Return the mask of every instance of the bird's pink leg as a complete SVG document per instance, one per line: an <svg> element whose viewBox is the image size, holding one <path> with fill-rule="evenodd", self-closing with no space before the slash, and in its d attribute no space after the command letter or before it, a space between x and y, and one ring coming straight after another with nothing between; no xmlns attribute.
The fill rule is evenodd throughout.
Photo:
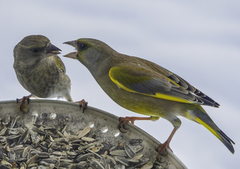
<svg viewBox="0 0 240 169"><path fill-rule="evenodd" d="M151 117L130 117L126 116L128 117L119 117L119 121L118 128L121 132L125 132L124 131L120 129L124 128L125 130L125 126L128 122L132 122L130 123L134 124L134 121L137 120L152 120Z"/></svg>
<svg viewBox="0 0 240 169"><path fill-rule="evenodd" d="M158 153L156 157L157 157L167 148L171 150L172 151L169 145L174 135L178 128L179 127L175 127L166 141L162 144L158 145L158 148L157 146L156 150Z"/></svg>

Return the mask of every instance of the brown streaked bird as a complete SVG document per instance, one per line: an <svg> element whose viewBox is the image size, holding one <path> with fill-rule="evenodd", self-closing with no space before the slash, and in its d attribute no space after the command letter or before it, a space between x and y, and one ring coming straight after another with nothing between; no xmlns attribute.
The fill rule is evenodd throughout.
<svg viewBox="0 0 240 169"><path fill-rule="evenodd" d="M15 46L14 51L14 65L13 65L17 78L20 83L25 89L31 93L31 95L24 97L21 102L20 109L22 108L23 103L26 98L29 102L29 97L35 96L40 98L44 98L63 97L69 102L73 102L70 93L71 86L70 79L66 74L66 70L64 65L62 61L58 55L61 50L55 46L51 44L49 39L47 37L40 35L31 35L24 38ZM85 108L86 108L87 103L83 100L78 103Z"/></svg>

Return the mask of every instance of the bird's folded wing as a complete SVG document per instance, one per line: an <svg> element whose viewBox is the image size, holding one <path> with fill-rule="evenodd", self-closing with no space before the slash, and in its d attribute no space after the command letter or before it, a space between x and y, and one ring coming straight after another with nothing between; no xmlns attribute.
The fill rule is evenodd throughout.
<svg viewBox="0 0 240 169"><path fill-rule="evenodd" d="M66 73L66 69L64 64L58 55L56 55L52 56L54 57L56 61L57 67L63 71L65 73Z"/></svg>
<svg viewBox="0 0 240 169"><path fill-rule="evenodd" d="M182 79L179 80L177 76L173 76L169 77L163 74L153 70L144 68L139 66L132 65L130 66L124 66L114 67L110 69L109 74L110 79L118 86L126 91L141 94L168 100L187 103L203 104L213 106L213 105L209 103L204 101L204 99L197 95L187 89L189 84Z"/></svg>

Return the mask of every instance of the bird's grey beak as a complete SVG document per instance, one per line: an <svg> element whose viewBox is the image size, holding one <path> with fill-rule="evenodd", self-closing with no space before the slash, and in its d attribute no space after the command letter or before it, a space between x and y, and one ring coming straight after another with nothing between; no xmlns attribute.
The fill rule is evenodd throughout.
<svg viewBox="0 0 240 169"><path fill-rule="evenodd" d="M72 58L73 59L77 59L77 52L72 52L66 55L63 56L65 57Z"/></svg>
<svg viewBox="0 0 240 169"><path fill-rule="evenodd" d="M72 46L76 48L77 48L77 44L75 40L73 41L68 41L63 43L63 44L67 44Z"/></svg>
<svg viewBox="0 0 240 169"><path fill-rule="evenodd" d="M47 53L60 54L60 52L58 52L62 50L58 48L50 43L49 44L47 48Z"/></svg>
<svg viewBox="0 0 240 169"><path fill-rule="evenodd" d="M72 52L66 55L63 56L65 57L72 58L73 59L77 59L77 52ZM76 48L77 48L77 44L75 40L73 41L68 41L63 43L63 44L67 44L72 46Z"/></svg>

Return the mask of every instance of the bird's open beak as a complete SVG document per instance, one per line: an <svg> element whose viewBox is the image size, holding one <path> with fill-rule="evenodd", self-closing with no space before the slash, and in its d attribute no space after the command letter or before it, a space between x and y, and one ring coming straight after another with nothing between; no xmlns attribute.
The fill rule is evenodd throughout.
<svg viewBox="0 0 240 169"><path fill-rule="evenodd" d="M77 59L77 52L72 52L66 55L63 56L65 57L72 58L73 59ZM73 46L75 48L77 48L77 45L75 40L73 41L68 41L63 43L63 44L67 44Z"/></svg>
<svg viewBox="0 0 240 169"><path fill-rule="evenodd" d="M75 40L73 41L68 41L63 43L63 44L67 44L72 46L76 48L77 48L77 44Z"/></svg>
<svg viewBox="0 0 240 169"><path fill-rule="evenodd" d="M72 58L73 59L77 59L77 52L72 52L66 55L62 55L65 57Z"/></svg>
<svg viewBox="0 0 240 169"><path fill-rule="evenodd" d="M62 50L58 48L50 43L49 44L47 48L47 53L60 54L60 52L58 52Z"/></svg>

